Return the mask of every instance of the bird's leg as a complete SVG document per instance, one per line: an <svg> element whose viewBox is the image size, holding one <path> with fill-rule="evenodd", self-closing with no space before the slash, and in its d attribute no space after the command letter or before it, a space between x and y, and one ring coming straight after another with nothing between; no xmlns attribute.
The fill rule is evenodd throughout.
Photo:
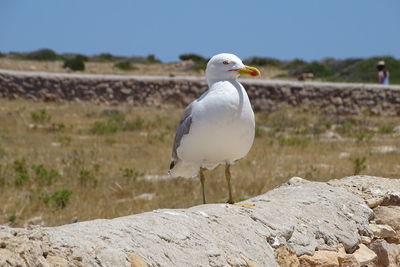
<svg viewBox="0 0 400 267"><path fill-rule="evenodd" d="M204 169L202 168L200 168L200 178L202 190L203 202L203 204L206 204L205 192L204 185L205 180L204 173L203 174Z"/></svg>
<svg viewBox="0 0 400 267"><path fill-rule="evenodd" d="M227 163L225 167L225 176L228 186L229 194L229 198L227 203L232 204L234 203L232 195L231 183L231 179L230 164Z"/></svg>

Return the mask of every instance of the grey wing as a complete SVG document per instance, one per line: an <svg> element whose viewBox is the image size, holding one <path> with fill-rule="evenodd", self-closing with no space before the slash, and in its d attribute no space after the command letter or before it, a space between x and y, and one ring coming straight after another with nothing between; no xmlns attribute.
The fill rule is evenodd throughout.
<svg viewBox="0 0 400 267"><path fill-rule="evenodd" d="M170 165L170 169L172 169L175 165L175 164L178 159L177 150L180 145L183 136L189 133L192 122L192 107L193 103L190 104L190 105L186 107L182 116L181 120L179 124L176 132L172 149L172 161Z"/></svg>

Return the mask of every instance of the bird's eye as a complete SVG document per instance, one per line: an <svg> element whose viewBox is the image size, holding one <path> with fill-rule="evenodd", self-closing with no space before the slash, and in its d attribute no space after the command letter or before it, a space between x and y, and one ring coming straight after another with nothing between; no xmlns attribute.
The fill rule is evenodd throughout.
<svg viewBox="0 0 400 267"><path fill-rule="evenodd" d="M223 61L224 66L225 65L228 65L229 63L229 61Z"/></svg>

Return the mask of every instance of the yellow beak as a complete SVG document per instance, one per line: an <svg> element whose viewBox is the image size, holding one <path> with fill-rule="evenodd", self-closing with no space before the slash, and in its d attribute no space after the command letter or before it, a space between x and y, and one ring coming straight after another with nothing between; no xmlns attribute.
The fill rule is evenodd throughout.
<svg viewBox="0 0 400 267"><path fill-rule="evenodd" d="M235 71L239 72L241 74L249 75L254 77L259 76L261 75L260 71L256 68L255 67L247 66L245 64L245 68L239 69L235 69Z"/></svg>

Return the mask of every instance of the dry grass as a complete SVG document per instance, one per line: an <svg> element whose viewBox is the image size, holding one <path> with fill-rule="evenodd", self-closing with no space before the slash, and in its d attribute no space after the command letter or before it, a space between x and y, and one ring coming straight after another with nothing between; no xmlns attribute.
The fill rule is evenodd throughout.
<svg viewBox="0 0 400 267"><path fill-rule="evenodd" d="M204 71L198 71L194 70L180 62L174 63L160 64L156 63L152 64L146 64L142 63L134 64L135 68L136 69L127 71L121 70L115 67L113 62L85 62L85 72L78 71L74 73L99 74L108 74L131 75L156 75L167 76L171 75L180 76L204 76ZM63 69L63 61L45 61L23 60L0 58L0 69L16 70L23 71L33 71L56 72L72 72L67 69ZM262 73L263 78L272 78L278 75L287 73L286 71L272 67L261 67L260 70ZM245 77L249 79L253 77Z"/></svg>
<svg viewBox="0 0 400 267"><path fill-rule="evenodd" d="M182 109L170 106L154 109L146 107L133 107L126 105L115 107L85 103L72 103L58 104L0 100L0 224L8 222L18 227L34 217L41 216L47 226L69 223L74 216L81 220L100 218L111 218L161 208L183 208L201 203L200 184L198 179L164 179L169 166L170 150L176 125ZM322 181L351 175L355 172L386 177L399 177L400 167L400 151L396 146L399 136L394 131L394 126L400 125L400 117L340 117L303 113L290 109L284 109L272 114L257 114L257 136L253 148L248 156L232 168L235 200L245 199L263 193L295 176ZM228 198L222 167L206 173L206 194L209 202L224 202ZM381 151L383 146L398 150L392 151Z"/></svg>

